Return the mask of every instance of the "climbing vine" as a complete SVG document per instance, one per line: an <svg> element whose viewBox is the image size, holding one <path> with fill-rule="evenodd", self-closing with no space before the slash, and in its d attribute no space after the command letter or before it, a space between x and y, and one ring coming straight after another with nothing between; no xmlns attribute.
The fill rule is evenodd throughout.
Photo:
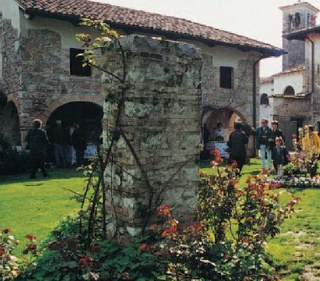
<svg viewBox="0 0 320 281"><path fill-rule="evenodd" d="M122 177L124 173L145 185L146 191L147 202L144 208L144 220L142 223L142 232L143 234L150 221L150 217L155 214L156 208L161 202L162 195L169 186L175 176L190 160L194 160L194 156L183 163L170 175L165 183L153 183L148 176L148 172L140 159L139 152L135 148L130 139L121 125L121 117L123 113L124 105L127 98L127 93L130 86L127 80L127 54L120 37L118 33L110 28L107 24L97 20L83 19L81 24L100 33L99 37L92 38L88 33L77 34L77 39L82 42L85 50L80 56L83 58L83 67L89 65L103 72L103 76L105 80L105 99L108 115L113 117L109 119L104 119L104 144L98 148L98 158L89 166L88 175L89 173L88 183L82 201L83 218L88 220L87 232L89 245L97 231L102 230L102 235L106 240L108 224L117 226L113 229L113 236L118 234L118 221L117 209L114 203L114 189L116 176ZM137 178L126 171L117 158L116 145L120 138L124 141L130 152L140 172L141 176ZM112 206L113 209L112 214L107 212L106 205ZM89 190L93 190L92 195ZM87 194L91 194L89 198Z"/></svg>

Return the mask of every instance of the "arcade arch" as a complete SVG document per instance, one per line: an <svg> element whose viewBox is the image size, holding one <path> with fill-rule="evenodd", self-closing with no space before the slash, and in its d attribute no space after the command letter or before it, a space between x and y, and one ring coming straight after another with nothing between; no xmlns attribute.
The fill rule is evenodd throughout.
<svg viewBox="0 0 320 281"><path fill-rule="evenodd" d="M4 129L2 130L12 143L13 145L17 146L21 146L20 122L17 108L14 102L13 101L9 101L2 109L3 114L2 115L2 121L1 119L2 125L0 126Z"/></svg>
<svg viewBox="0 0 320 281"><path fill-rule="evenodd" d="M102 130L101 122L103 115L103 107L95 103L89 102L77 101L79 102L70 102L62 105L55 109L51 114L48 119L46 123L46 128L49 139L53 138L52 137L52 129L56 124L56 120L61 120L63 126L67 129L75 122L79 123L82 127L84 131L86 138L88 144L95 144L99 141Z"/></svg>

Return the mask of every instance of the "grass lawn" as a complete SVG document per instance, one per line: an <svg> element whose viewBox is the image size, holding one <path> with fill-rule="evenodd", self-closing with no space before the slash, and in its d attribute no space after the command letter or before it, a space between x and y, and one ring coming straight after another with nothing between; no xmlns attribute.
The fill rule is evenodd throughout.
<svg viewBox="0 0 320 281"><path fill-rule="evenodd" d="M51 170L49 179L40 177L36 180L30 180L28 175L10 176L0 178L0 229L7 227L11 228L19 240L26 234L32 234L38 237L39 241L45 239L50 231L56 226L61 219L79 210L79 203L73 199L73 193L65 189L69 189L82 194L86 179L81 172L73 170ZM320 189L307 189L303 190L293 190L296 196L300 196L302 199L296 208L297 212L282 225L281 233L276 238L269 241L267 248L273 257L274 263L285 281L311 280L320 280L320 210L319 205ZM250 164L245 165L242 174L240 184L244 187L247 176L257 174L259 170L259 159L251 159ZM208 163L202 163L201 169L208 169Z"/></svg>
<svg viewBox="0 0 320 281"><path fill-rule="evenodd" d="M85 183L85 178L80 171L63 169L61 170L49 170L50 178L43 178L40 172L38 178L31 180L28 174L14 176L0 177L0 229L7 228L11 228L16 238L21 239L27 234L34 234L38 239L38 241L45 239L50 231L56 226L61 219L79 210L80 205L76 200L71 198L75 195L66 188L75 192L82 193Z"/></svg>

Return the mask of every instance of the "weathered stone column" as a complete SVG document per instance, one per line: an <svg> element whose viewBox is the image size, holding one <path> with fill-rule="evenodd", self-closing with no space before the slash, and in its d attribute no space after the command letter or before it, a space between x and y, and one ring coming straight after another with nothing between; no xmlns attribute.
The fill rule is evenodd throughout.
<svg viewBox="0 0 320 281"><path fill-rule="evenodd" d="M202 58L200 49L194 45L153 39L149 37L131 35L121 40L126 52L128 74L127 75L128 88L120 122L123 133L116 143L114 151L115 165L107 170L105 178L108 186L108 195L110 199L108 209L113 218L113 228L117 217L120 234L125 236L138 234L145 224L148 216L149 205L151 198L153 211L157 204L167 204L172 208L175 218L183 223L193 220L197 205L197 178L200 136L201 74ZM108 135L108 128L112 128L114 124L114 104L105 103L104 134ZM152 216L146 223L152 223L154 217Z"/></svg>

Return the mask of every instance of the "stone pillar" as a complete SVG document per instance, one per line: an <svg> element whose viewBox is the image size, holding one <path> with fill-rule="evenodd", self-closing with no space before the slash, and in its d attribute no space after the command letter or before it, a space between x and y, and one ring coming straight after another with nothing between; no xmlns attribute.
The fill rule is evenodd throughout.
<svg viewBox="0 0 320 281"><path fill-rule="evenodd" d="M116 143L114 150L116 165L106 171L105 179L108 187L108 196L114 199L107 208L113 219L112 227L115 227L115 217L117 217L120 234L125 237L132 236L140 232L146 222L151 196L153 211L157 204L167 204L172 208L175 218L183 223L193 220L197 205L197 179L200 137L201 75L202 62L200 49L190 44L165 41L137 35L130 35L121 41L126 52L128 73L127 78L128 86L124 107L120 119L121 127L125 137L121 136ZM105 116L103 122L105 137L108 133L108 128L114 124L114 104L105 103ZM154 220L154 214L152 214L149 224ZM105 144L109 143L105 138ZM136 155L135 159L132 149Z"/></svg>

